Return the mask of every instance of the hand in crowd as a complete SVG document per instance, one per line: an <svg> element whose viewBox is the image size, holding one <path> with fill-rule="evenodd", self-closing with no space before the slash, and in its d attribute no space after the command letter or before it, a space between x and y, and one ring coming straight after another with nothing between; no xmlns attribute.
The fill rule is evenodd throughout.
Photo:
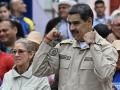
<svg viewBox="0 0 120 90"><path fill-rule="evenodd" d="M87 44L91 44L95 42L95 32L93 31L89 31L91 32L87 32L84 36L85 37L83 37L85 41Z"/></svg>
<svg viewBox="0 0 120 90"><path fill-rule="evenodd" d="M113 33L111 33L111 35L110 33L106 39L111 43L115 40L117 40L117 39Z"/></svg>
<svg viewBox="0 0 120 90"><path fill-rule="evenodd" d="M44 41L47 42L47 43L52 41L53 40L57 39L62 38L62 37L59 31L55 28L54 28L45 36Z"/></svg>

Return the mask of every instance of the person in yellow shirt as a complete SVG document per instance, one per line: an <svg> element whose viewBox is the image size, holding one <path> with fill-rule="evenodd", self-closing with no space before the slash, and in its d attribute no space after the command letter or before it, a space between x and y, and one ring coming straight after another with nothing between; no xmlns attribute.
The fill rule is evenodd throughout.
<svg viewBox="0 0 120 90"><path fill-rule="evenodd" d="M26 5L23 0L11 0L10 5L11 9L12 19L14 19L18 21L22 26L23 31L25 38L29 33L30 32L34 30L34 25L33 21L29 18L24 16L24 15L22 14L27 12Z"/></svg>

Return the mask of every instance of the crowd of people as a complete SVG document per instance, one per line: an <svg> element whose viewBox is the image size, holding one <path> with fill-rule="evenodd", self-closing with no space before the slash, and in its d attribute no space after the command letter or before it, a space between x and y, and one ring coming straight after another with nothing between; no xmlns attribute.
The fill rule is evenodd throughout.
<svg viewBox="0 0 120 90"><path fill-rule="evenodd" d="M103 0L96 0L94 4L95 6L96 18L94 17L93 12L89 5L84 3L78 3L72 0L61 0L58 4L58 17L53 18L47 23L44 37L42 37L40 33L35 30L35 26L34 21L29 18L24 16L24 13L27 12L26 5L23 0L11 0L10 3L4 2L0 2L0 90L120 90L120 10L118 10L109 17L105 15L105 4Z"/></svg>

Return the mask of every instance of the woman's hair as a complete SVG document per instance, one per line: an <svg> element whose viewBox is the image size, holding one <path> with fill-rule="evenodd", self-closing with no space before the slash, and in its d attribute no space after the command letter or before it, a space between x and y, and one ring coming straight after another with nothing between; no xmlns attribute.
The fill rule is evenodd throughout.
<svg viewBox="0 0 120 90"><path fill-rule="evenodd" d="M30 52L35 51L35 43L32 42L24 38L20 39L19 38L16 42L16 43L20 43L23 44L27 51Z"/></svg>

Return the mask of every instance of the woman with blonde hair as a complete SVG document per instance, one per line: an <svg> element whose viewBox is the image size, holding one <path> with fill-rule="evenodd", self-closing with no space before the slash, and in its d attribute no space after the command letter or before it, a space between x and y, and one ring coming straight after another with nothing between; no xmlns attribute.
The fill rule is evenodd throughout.
<svg viewBox="0 0 120 90"><path fill-rule="evenodd" d="M42 77L38 78L38 77L32 75L32 69L31 62L36 51L34 51L34 44L30 41L26 39L18 39L20 40L16 41L14 49L12 51L13 55L14 53L15 65L12 70L11 70L7 73L6 73L3 81L2 90L51 90L49 85L47 77Z"/></svg>

